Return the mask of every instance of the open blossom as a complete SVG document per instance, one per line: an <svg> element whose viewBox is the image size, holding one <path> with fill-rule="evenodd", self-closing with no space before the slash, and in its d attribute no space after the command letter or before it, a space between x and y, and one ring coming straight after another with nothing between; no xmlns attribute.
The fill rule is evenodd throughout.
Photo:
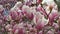
<svg viewBox="0 0 60 34"><path fill-rule="evenodd" d="M44 0L42 1L43 7L48 15L51 11L52 12L51 10L54 10L52 9L56 10L57 8L57 6L55 2L53 1L55 0Z"/></svg>
<svg viewBox="0 0 60 34"><path fill-rule="evenodd" d="M45 24L43 22L39 22L39 24L38 22L36 26L37 30L41 30L43 28Z"/></svg>
<svg viewBox="0 0 60 34"><path fill-rule="evenodd" d="M44 26L48 24L48 20L47 20L43 18L41 19L43 20L38 20L36 24L36 25L37 30L40 30L44 28Z"/></svg>
<svg viewBox="0 0 60 34"><path fill-rule="evenodd" d="M14 11L10 13L11 18L14 20L18 19L18 15L16 11ZM14 14L13 15L13 13L14 13Z"/></svg>
<svg viewBox="0 0 60 34"><path fill-rule="evenodd" d="M53 10L49 16L49 20L52 25L53 23L53 21L59 17L58 12L54 10L54 12Z"/></svg>
<svg viewBox="0 0 60 34"><path fill-rule="evenodd" d="M18 11L11 11L10 13L11 19L16 20L20 20L21 17L22 19L22 14L20 10ZM13 15L13 13L14 13L14 14Z"/></svg>
<svg viewBox="0 0 60 34"><path fill-rule="evenodd" d="M25 5L22 7L22 10L25 17L32 20L34 16L29 7Z"/></svg>
<svg viewBox="0 0 60 34"><path fill-rule="evenodd" d="M41 6L40 4L37 8L37 11L41 12L44 16L47 16L47 14L45 10L43 10L45 9L41 7Z"/></svg>
<svg viewBox="0 0 60 34"><path fill-rule="evenodd" d="M16 34L24 34L24 30L23 23L19 24L16 24L13 28L13 33Z"/></svg>

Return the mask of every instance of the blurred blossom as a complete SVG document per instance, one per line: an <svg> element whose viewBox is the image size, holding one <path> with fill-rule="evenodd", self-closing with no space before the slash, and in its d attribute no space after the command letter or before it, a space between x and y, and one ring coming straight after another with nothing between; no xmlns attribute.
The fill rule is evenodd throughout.
<svg viewBox="0 0 60 34"><path fill-rule="evenodd" d="M40 31L39 30L39 34L42 34L44 32Z"/></svg>
<svg viewBox="0 0 60 34"><path fill-rule="evenodd" d="M42 4L47 3L49 5L50 5L55 2L53 1L55 0L43 0L42 3Z"/></svg>
<svg viewBox="0 0 60 34"><path fill-rule="evenodd" d="M31 5L33 0L24 0L24 4L29 6L30 5Z"/></svg>
<svg viewBox="0 0 60 34"><path fill-rule="evenodd" d="M54 34L54 32L50 31L48 31L47 34Z"/></svg>
<svg viewBox="0 0 60 34"><path fill-rule="evenodd" d="M33 0L32 4L36 4L36 0Z"/></svg>
<svg viewBox="0 0 60 34"><path fill-rule="evenodd" d="M4 21L0 19L0 26L3 22Z"/></svg>
<svg viewBox="0 0 60 34"><path fill-rule="evenodd" d="M60 23L60 16L58 20L58 26ZM60 26L59 25L59 27L60 27Z"/></svg>
<svg viewBox="0 0 60 34"><path fill-rule="evenodd" d="M41 30L44 26L44 22L38 22L36 26L37 30Z"/></svg>
<svg viewBox="0 0 60 34"><path fill-rule="evenodd" d="M57 6L55 2L53 1L55 0L46 0L48 1L44 0L42 1L43 7L46 11L47 14L51 14L49 13L53 11L50 11L54 9L55 11L57 8ZM47 8L47 9L46 10L46 8Z"/></svg>
<svg viewBox="0 0 60 34"><path fill-rule="evenodd" d="M58 34L60 34L60 31L58 31Z"/></svg>
<svg viewBox="0 0 60 34"><path fill-rule="evenodd" d="M47 16L47 14L45 10L43 10L45 9L41 7L41 6L40 4L37 8L38 11L40 12L45 16Z"/></svg>
<svg viewBox="0 0 60 34"><path fill-rule="evenodd" d="M3 12L4 8L3 9L3 5L0 5L0 13Z"/></svg>
<svg viewBox="0 0 60 34"><path fill-rule="evenodd" d="M23 13L24 11L24 16L28 17L27 18L32 20L34 16L33 14L28 6L24 5L22 8Z"/></svg>
<svg viewBox="0 0 60 34"><path fill-rule="evenodd" d="M57 11L52 11L50 15L49 16L49 20L52 25L55 18L56 20L58 17L59 16Z"/></svg>
<svg viewBox="0 0 60 34"><path fill-rule="evenodd" d="M6 30L11 31L12 29L12 25L9 24L5 26Z"/></svg>
<svg viewBox="0 0 60 34"><path fill-rule="evenodd" d="M53 27L56 29L60 28L58 27L60 26L56 23L53 23Z"/></svg>
<svg viewBox="0 0 60 34"><path fill-rule="evenodd" d="M18 11L22 5L22 2L19 1L19 3L18 1L12 9L11 7L11 11Z"/></svg>
<svg viewBox="0 0 60 34"><path fill-rule="evenodd" d="M15 11L11 11L10 15L13 20L19 20L20 18L19 14ZM13 15L13 13L14 13L14 14Z"/></svg>
<svg viewBox="0 0 60 34"><path fill-rule="evenodd" d="M14 34L24 34L23 23L19 24L18 25L16 24L13 29ZM20 26L21 26L21 27L20 28Z"/></svg>
<svg viewBox="0 0 60 34"><path fill-rule="evenodd" d="M37 0L37 4L41 3L43 0Z"/></svg>

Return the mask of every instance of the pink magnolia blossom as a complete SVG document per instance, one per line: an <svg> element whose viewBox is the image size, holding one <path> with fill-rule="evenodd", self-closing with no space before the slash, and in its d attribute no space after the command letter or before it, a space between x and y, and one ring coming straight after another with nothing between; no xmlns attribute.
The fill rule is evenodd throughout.
<svg viewBox="0 0 60 34"><path fill-rule="evenodd" d="M52 12L49 16L49 20L52 25L55 18L56 19L57 19L59 15L58 16L58 12L54 11L56 12Z"/></svg>
<svg viewBox="0 0 60 34"><path fill-rule="evenodd" d="M43 14L45 16L47 16L47 14L45 10L44 11L44 7L43 9L40 5L37 7L37 10Z"/></svg>
<svg viewBox="0 0 60 34"><path fill-rule="evenodd" d="M39 24L38 22L36 26L37 30L41 30L43 28L45 24L43 22L39 22Z"/></svg>
<svg viewBox="0 0 60 34"><path fill-rule="evenodd" d="M31 20L35 17L34 16L29 7L29 6L24 5L22 8L22 9L24 16Z"/></svg>
<svg viewBox="0 0 60 34"><path fill-rule="evenodd" d="M19 13L15 11L11 11L10 15L13 20L19 20L20 18L20 17ZM14 13L14 14L13 15L13 13Z"/></svg>
<svg viewBox="0 0 60 34"><path fill-rule="evenodd" d="M24 31L22 23L20 24L16 24L13 29L14 34L24 34ZM20 28L20 26L21 26L21 27Z"/></svg>

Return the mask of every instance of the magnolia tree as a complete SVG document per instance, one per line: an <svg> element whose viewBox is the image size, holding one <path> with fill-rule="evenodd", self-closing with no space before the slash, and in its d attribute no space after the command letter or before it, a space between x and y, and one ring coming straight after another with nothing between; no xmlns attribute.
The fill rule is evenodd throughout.
<svg viewBox="0 0 60 34"><path fill-rule="evenodd" d="M55 0L36 0L38 1L34 0L24 0L24 2L23 3L19 1L19 2L16 3L14 7L13 6L9 12L9 16L8 14L7 16L3 14L4 10L3 6L1 4L0 7L0 34L60 34L60 15L58 11L57 4L53 1ZM38 5L37 6L37 4L38 4Z"/></svg>

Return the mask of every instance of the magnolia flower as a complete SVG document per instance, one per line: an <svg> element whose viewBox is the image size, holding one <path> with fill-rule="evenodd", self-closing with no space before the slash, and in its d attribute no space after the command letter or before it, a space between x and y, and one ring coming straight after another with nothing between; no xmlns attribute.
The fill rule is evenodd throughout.
<svg viewBox="0 0 60 34"><path fill-rule="evenodd" d="M38 11L44 15L45 16L47 16L47 14L45 10L43 10L45 9L41 7L41 6L40 4L37 8L37 12Z"/></svg>
<svg viewBox="0 0 60 34"><path fill-rule="evenodd" d="M29 7L29 6L24 5L22 8L23 13L25 17L31 20L32 20L34 16Z"/></svg>
<svg viewBox="0 0 60 34"><path fill-rule="evenodd" d="M19 23L21 24L16 24L13 28L13 33L16 34L24 34L24 32L23 23ZM20 28L20 26L21 26L21 27Z"/></svg>
<svg viewBox="0 0 60 34"><path fill-rule="evenodd" d="M18 15L16 11L12 11L11 10L10 15L13 20L16 20L18 17ZM13 15L13 13L14 13L14 14Z"/></svg>
<svg viewBox="0 0 60 34"><path fill-rule="evenodd" d="M20 1L16 3L15 6L15 7L19 7L18 8L22 6L22 1L21 3Z"/></svg>
<svg viewBox="0 0 60 34"><path fill-rule="evenodd" d="M44 26L48 24L48 20L47 20L43 18L42 17L42 21L38 21L36 24L37 31L38 30L43 29Z"/></svg>
<svg viewBox="0 0 60 34"><path fill-rule="evenodd" d="M42 20L43 16L41 13L37 12L34 14L34 19L36 23L37 23L37 22Z"/></svg>
<svg viewBox="0 0 60 34"><path fill-rule="evenodd" d="M13 20L20 20L21 17L22 19L23 15L21 10L17 10L19 11L12 11L11 10L10 15ZM14 13L14 14L13 15L13 13Z"/></svg>
<svg viewBox="0 0 60 34"><path fill-rule="evenodd" d="M50 15L50 11L51 13L53 9L56 10L57 10L57 6L55 2L53 1L55 0L46 0L48 1L44 0L42 1L43 7L48 15L49 13Z"/></svg>
<svg viewBox="0 0 60 34"><path fill-rule="evenodd" d="M35 22L34 20L35 24L36 22L36 27L37 29L41 29L46 25L47 25L49 20L47 20L43 17L45 16L40 13L38 12L37 11L34 17Z"/></svg>
<svg viewBox="0 0 60 34"><path fill-rule="evenodd" d="M45 26L44 22L40 22L36 24L36 29L39 30L43 29L44 25Z"/></svg>
<svg viewBox="0 0 60 34"><path fill-rule="evenodd" d="M24 32L22 28L18 29L20 28L16 29L15 28L14 34L24 34Z"/></svg>
<svg viewBox="0 0 60 34"><path fill-rule="evenodd" d="M59 15L57 11L53 10L55 11L52 11L48 18L49 18L49 22L51 23L51 26L56 18L57 19Z"/></svg>
<svg viewBox="0 0 60 34"><path fill-rule="evenodd" d="M22 6L22 11L26 11L29 12L30 8L29 6L25 5Z"/></svg>

